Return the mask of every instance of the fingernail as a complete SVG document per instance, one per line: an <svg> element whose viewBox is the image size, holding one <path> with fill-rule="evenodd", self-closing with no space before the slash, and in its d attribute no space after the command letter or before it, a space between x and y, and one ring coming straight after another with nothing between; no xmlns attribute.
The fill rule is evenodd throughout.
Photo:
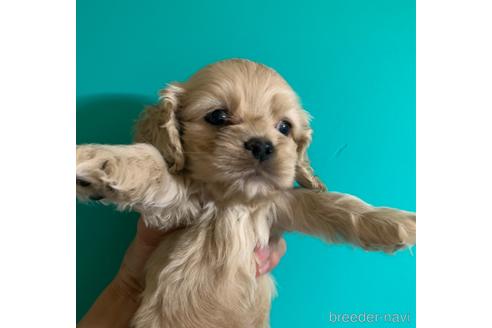
<svg viewBox="0 0 492 328"><path fill-rule="evenodd" d="M269 271L270 265L270 261L267 261L261 265L258 270L260 274L264 274Z"/></svg>
<svg viewBox="0 0 492 328"><path fill-rule="evenodd" d="M255 252L259 262L262 263L266 261L270 256L271 251L269 247L263 247L255 250Z"/></svg>

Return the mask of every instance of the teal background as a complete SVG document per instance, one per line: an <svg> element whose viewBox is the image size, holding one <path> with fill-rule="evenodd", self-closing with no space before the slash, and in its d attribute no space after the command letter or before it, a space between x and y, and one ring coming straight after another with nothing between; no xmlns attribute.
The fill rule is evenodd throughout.
<svg viewBox="0 0 492 328"><path fill-rule="evenodd" d="M330 189L354 194L373 204L415 210L415 1L402 0L248 1L178 1L78 0L77 5L77 143L130 143L132 125L143 106L156 101L158 90L168 82L184 80L205 64L232 57L243 57L264 63L278 70L299 94L305 107L313 116L314 139L310 152L314 168ZM415 327L415 256L406 250L392 256L379 253L370 253L345 245L329 245L311 237L289 233L286 237L288 248L287 254L275 271L279 295L272 307L272 327ZM119 213L108 207L77 204L77 321L83 316L96 297L117 271L122 256L135 231L136 213ZM372 323L358 324L336 324L329 321L329 313L410 313L411 322L403 324Z"/></svg>

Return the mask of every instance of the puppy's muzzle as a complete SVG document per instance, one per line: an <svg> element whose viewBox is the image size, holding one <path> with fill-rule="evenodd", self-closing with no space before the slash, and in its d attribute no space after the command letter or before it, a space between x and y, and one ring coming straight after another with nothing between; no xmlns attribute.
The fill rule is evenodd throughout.
<svg viewBox="0 0 492 328"><path fill-rule="evenodd" d="M244 143L244 147L252 153L253 157L260 161L264 161L271 157L274 151L274 147L271 141L264 138L255 138L250 139Z"/></svg>

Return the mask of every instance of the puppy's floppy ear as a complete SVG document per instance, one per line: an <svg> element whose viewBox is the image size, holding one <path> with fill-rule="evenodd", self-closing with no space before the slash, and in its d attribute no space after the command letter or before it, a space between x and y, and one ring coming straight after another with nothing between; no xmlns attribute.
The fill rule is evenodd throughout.
<svg viewBox="0 0 492 328"><path fill-rule="evenodd" d="M306 126L303 130L302 136L297 141L298 146L297 150L298 154L298 158L296 168L296 180L300 186L309 189L313 189L321 191L325 191L327 190L325 186L317 176L315 176L314 171L311 166L309 160L307 153L307 150L311 142L312 136L312 129Z"/></svg>
<svg viewBox="0 0 492 328"><path fill-rule="evenodd" d="M180 125L177 116L177 111L179 107L179 98L184 93L184 89L177 83L172 83L160 92L160 102L156 105L147 107L137 122L135 129L135 142L148 143L154 146L160 151L168 166L170 173L176 173L182 170L184 166L184 156L180 136Z"/></svg>

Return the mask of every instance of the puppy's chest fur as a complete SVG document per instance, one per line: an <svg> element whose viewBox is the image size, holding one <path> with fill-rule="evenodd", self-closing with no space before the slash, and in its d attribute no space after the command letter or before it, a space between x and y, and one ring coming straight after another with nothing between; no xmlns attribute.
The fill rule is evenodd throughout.
<svg viewBox="0 0 492 328"><path fill-rule="evenodd" d="M196 198L187 203L195 207L175 209L174 223L178 225L187 224L186 228L174 232L162 242L148 263L145 289L142 305L135 318L135 327L264 327L268 325L268 316L271 298L274 291L274 283L268 275L256 278L256 259L254 255L254 248L268 245L270 233L272 208L267 202L251 203L236 203L225 206L219 203ZM160 221L157 213L153 213L154 220ZM147 321L152 319L154 325ZM161 313L157 318L155 313Z"/></svg>

